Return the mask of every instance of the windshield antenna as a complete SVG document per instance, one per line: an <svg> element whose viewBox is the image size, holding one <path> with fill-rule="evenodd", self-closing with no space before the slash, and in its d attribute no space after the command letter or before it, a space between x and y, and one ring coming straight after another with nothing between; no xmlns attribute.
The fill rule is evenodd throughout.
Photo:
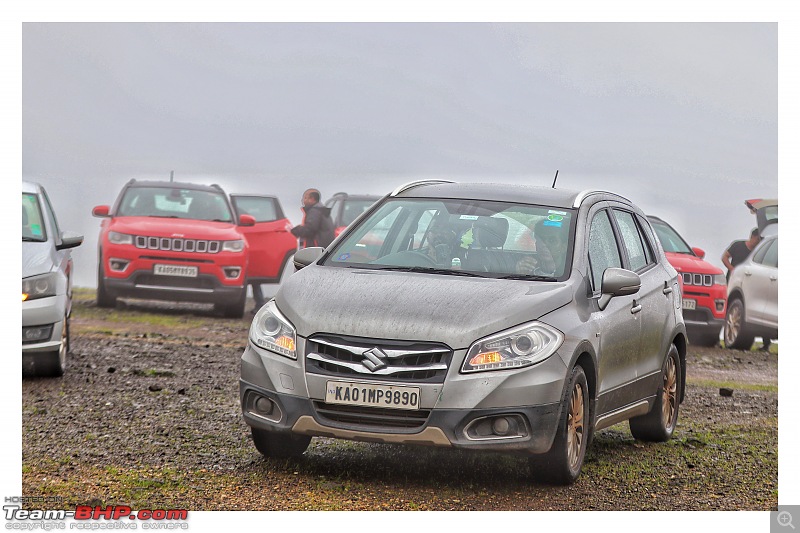
<svg viewBox="0 0 800 533"><path fill-rule="evenodd" d="M552 188L555 189L556 187L556 182L558 175L558 169L557 169L555 174L554 181L553 180Z"/></svg>

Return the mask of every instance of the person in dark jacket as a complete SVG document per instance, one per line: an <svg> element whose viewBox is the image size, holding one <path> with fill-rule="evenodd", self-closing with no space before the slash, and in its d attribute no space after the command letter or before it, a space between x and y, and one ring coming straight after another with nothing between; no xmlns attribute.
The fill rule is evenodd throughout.
<svg viewBox="0 0 800 533"><path fill-rule="evenodd" d="M334 240L334 224L330 215L330 208L324 207L320 202L320 192L315 189L309 189L304 192L302 200L303 206L304 216L302 224L292 228L291 233L300 239L300 248L315 247L315 246L326 247Z"/></svg>

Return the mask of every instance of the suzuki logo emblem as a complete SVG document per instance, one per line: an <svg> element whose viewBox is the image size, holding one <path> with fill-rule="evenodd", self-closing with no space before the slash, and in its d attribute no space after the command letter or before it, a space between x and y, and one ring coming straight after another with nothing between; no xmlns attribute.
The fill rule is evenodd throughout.
<svg viewBox="0 0 800 533"><path fill-rule="evenodd" d="M379 348L375 347L361 354L366 358L360 362L368 369L373 372L381 369L387 366L384 360L389 356Z"/></svg>

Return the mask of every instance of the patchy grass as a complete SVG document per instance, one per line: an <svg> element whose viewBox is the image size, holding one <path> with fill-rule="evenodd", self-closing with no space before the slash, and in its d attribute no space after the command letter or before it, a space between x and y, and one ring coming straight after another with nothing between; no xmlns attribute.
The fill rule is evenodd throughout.
<svg viewBox="0 0 800 533"><path fill-rule="evenodd" d="M739 381L724 381L710 380L694 379L690 377L687 377L687 384L703 387L712 388L728 388L736 390L763 391L778 393L778 386L770 384L762 384L746 383Z"/></svg>

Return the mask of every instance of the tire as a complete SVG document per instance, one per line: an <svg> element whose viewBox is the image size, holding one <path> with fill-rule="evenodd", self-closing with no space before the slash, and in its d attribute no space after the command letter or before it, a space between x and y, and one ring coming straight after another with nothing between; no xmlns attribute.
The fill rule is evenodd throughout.
<svg viewBox="0 0 800 533"><path fill-rule="evenodd" d="M709 329L691 333L689 336L689 342L693 345L705 347L714 347L720 345L720 333L719 328L713 330Z"/></svg>
<svg viewBox="0 0 800 533"><path fill-rule="evenodd" d="M117 301L117 296L106 288L103 273L102 258L98 265L97 284L96 301L97 307L106 308L115 308Z"/></svg>
<svg viewBox="0 0 800 533"><path fill-rule="evenodd" d="M589 412L589 390L584 370L579 365L574 367L562 397L562 405L557 432L551 450L543 455L529 458L532 476L538 481L556 485L569 485L577 480L584 460L591 430Z"/></svg>
<svg viewBox="0 0 800 533"><path fill-rule="evenodd" d="M253 441L257 450L266 457L281 458L299 457L303 454L309 445L311 440L310 436L280 433L253 428L251 428Z"/></svg>
<svg viewBox="0 0 800 533"><path fill-rule="evenodd" d="M648 414L629 419L630 430L635 439L654 442L662 442L668 440L673 434L677 424L680 401L683 389L683 385L680 357L675 345L671 345L662 368L662 382L656 394L655 403Z"/></svg>
<svg viewBox="0 0 800 533"><path fill-rule="evenodd" d="M746 325L744 304L741 299L737 298L730 302L729 300L724 329L724 343L727 349L750 350L754 341L754 335Z"/></svg>
<svg viewBox="0 0 800 533"><path fill-rule="evenodd" d="M61 337L61 342L58 350L51 352L46 352L39 355L37 361L35 362L36 374L40 376L51 377L58 377L63 376L66 368L66 360L69 349L69 318L65 316Z"/></svg>
<svg viewBox="0 0 800 533"><path fill-rule="evenodd" d="M239 296L231 303L227 304L215 304L215 309L219 310L225 318L242 318L244 314L246 304L247 286L246 283Z"/></svg>

